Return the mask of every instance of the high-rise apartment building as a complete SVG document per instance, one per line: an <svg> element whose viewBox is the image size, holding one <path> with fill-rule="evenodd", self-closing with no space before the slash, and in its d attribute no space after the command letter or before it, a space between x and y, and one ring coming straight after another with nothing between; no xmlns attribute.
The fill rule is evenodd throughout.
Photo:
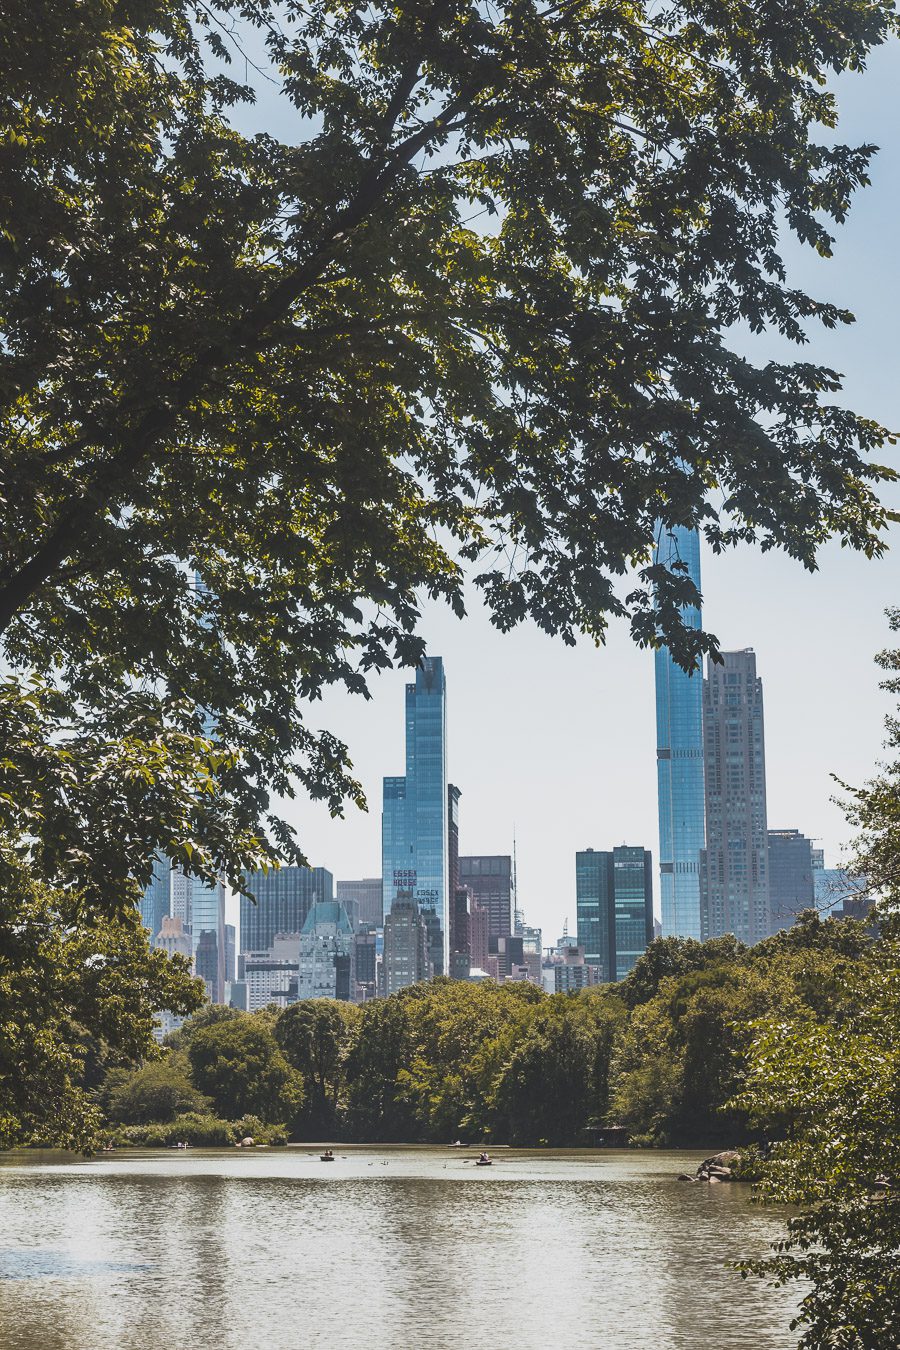
<svg viewBox="0 0 900 1350"><path fill-rule="evenodd" d="M666 647L655 652L660 884L662 935L701 938L700 853L705 844L704 799L703 686L701 663L689 674L676 664ZM700 544L698 531L675 526L662 533L654 553L654 562L674 572L676 563L686 564L686 575L700 592ZM695 630L701 627L701 609L696 606L683 606L681 613L684 625Z"/></svg>
<svg viewBox="0 0 900 1350"><path fill-rule="evenodd" d="M254 1012L271 1004L281 1008L288 1006L292 982L297 980L299 965L299 950L300 938L297 933L276 934L267 950L241 952L238 964L239 983L243 985L245 993L245 1007L247 1011Z"/></svg>
<svg viewBox="0 0 900 1350"><path fill-rule="evenodd" d="M325 997L347 1001L355 995L354 961L355 955L354 934L345 909L338 901L316 903L310 910L300 935L299 954L298 999Z"/></svg>
<svg viewBox="0 0 900 1350"><path fill-rule="evenodd" d="M815 884L811 840L796 829L778 830L769 829L768 833L768 871L771 931L775 932L792 926L801 911L812 908L815 903Z"/></svg>
<svg viewBox="0 0 900 1350"><path fill-rule="evenodd" d="M470 909L471 893L467 887L457 886L452 894L451 919L451 930L453 937L449 974L451 978L464 980L468 979L472 964L470 941Z"/></svg>
<svg viewBox="0 0 900 1350"><path fill-rule="evenodd" d="M642 847L622 845L610 851L585 850L576 854L577 943L584 953L585 964L597 968L601 982L619 981L628 974L653 937L652 855Z"/></svg>
<svg viewBox="0 0 900 1350"><path fill-rule="evenodd" d="M186 933L180 918L168 916L164 916L161 923L160 931L156 936L154 945L163 950L171 957L176 954L181 956L190 961L192 957L192 946L190 934Z"/></svg>
<svg viewBox="0 0 900 1350"><path fill-rule="evenodd" d="M382 822L383 898L385 920L398 893L412 893L429 933L429 959L435 974L443 973L449 938L449 859L448 788L446 768L446 681L441 657L426 657L416 672L415 682L407 684L405 700L406 773L404 778L385 778Z"/></svg>
<svg viewBox="0 0 900 1350"><path fill-rule="evenodd" d="M451 783L448 787L448 863L450 955L447 970L451 978L467 980L471 969L469 922L470 890L460 883L459 837L459 806L461 791Z"/></svg>
<svg viewBox="0 0 900 1350"><path fill-rule="evenodd" d="M171 916L171 864L167 858L156 856L154 860L151 878L145 890L140 903L141 922L150 934L150 940L155 943L156 939L162 928L162 920Z"/></svg>
<svg viewBox="0 0 900 1350"><path fill-rule="evenodd" d="M354 997L361 1001L375 997L377 992L377 957L378 937L375 924L361 924L354 936L355 966L355 980L356 988ZM378 928L382 924L379 917Z"/></svg>
<svg viewBox="0 0 900 1350"><path fill-rule="evenodd" d="M191 924L191 907L193 884L193 879L189 876L179 867L174 867L171 873L171 916L180 919L186 931L190 934Z"/></svg>
<svg viewBox="0 0 900 1350"><path fill-rule="evenodd" d="M769 935L770 923L763 703L762 683L757 674L755 653L750 649L722 653L722 664L708 662L708 674L703 686L707 845L702 857L701 882L704 939L730 933L751 945Z"/></svg>
<svg viewBox="0 0 900 1350"><path fill-rule="evenodd" d="M469 935L470 969L486 971L489 952L488 914L469 893L469 914L468 919Z"/></svg>
<svg viewBox="0 0 900 1350"><path fill-rule="evenodd" d="M383 917L383 892L382 879L379 877L356 880L337 880L336 885L336 899L351 913L351 905L355 904L356 923L381 925Z"/></svg>
<svg viewBox="0 0 900 1350"><path fill-rule="evenodd" d="M224 883L220 881L210 885L199 878L191 878L191 931L196 973L206 982L208 996L213 1003L223 1004L225 996L227 944L226 940L225 907L226 896Z"/></svg>
<svg viewBox="0 0 900 1350"><path fill-rule="evenodd" d="M582 948L585 962L598 968L600 980L606 984L614 979L614 907L612 895L612 877L608 852L587 849L576 853L577 945Z"/></svg>
<svg viewBox="0 0 900 1350"><path fill-rule="evenodd" d="M240 901L240 945L242 951L263 951L271 947L276 934L300 933L313 904L332 902L334 885L332 873L323 867L310 868L294 866L285 866L265 873L261 871L248 873L247 889L256 902L243 894Z"/></svg>
<svg viewBox="0 0 900 1350"><path fill-rule="evenodd" d="M399 891L384 922L383 980L385 994L390 995L408 986L429 978L431 973L428 949L428 928L415 899L410 893Z"/></svg>
<svg viewBox="0 0 900 1350"><path fill-rule="evenodd" d="M459 863L460 884L469 889L476 904L486 911L488 918L488 936L495 939L513 933L512 895L513 891L512 855L460 856Z"/></svg>

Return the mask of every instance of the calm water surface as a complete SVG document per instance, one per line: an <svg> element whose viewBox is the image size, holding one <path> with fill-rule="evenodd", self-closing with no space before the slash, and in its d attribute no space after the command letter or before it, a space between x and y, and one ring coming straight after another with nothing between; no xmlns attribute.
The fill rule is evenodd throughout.
<svg viewBox="0 0 900 1350"><path fill-rule="evenodd" d="M335 1164L321 1164L316 1152L283 1150L122 1153L84 1162L50 1154L7 1154L0 1161L0 1344L6 1350L318 1350L336 1346L370 1350L595 1347L599 1350L789 1350L796 1342L788 1329L794 1297L726 1271L725 1262L761 1253L780 1228L778 1217L749 1205L747 1187L679 1184L676 1174L694 1166L702 1155L658 1152L498 1152L493 1168L476 1169L470 1156L444 1149L338 1149Z"/></svg>

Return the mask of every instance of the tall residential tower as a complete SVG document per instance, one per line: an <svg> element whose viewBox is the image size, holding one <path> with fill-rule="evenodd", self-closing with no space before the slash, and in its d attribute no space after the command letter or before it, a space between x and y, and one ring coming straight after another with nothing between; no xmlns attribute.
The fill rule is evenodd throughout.
<svg viewBox="0 0 900 1350"><path fill-rule="evenodd" d="M690 675L677 665L665 647L655 652L660 881L662 935L701 938L700 854L705 844L704 799L703 686L701 662ZM698 531L675 526L661 534L653 559L674 571L674 563L684 563L691 582L700 592L700 545ZM688 628L701 628L701 610L695 606L684 606L681 617Z"/></svg>
<svg viewBox="0 0 900 1350"><path fill-rule="evenodd" d="M449 853L448 790L446 760L446 686L442 658L426 657L416 672L415 682L406 685L406 776L384 779L382 838L382 870L384 913L387 917L398 892L411 893L429 932L429 957L434 974L443 974L449 929Z"/></svg>
<svg viewBox="0 0 900 1350"><path fill-rule="evenodd" d="M704 939L730 933L751 945L770 935L770 911L762 681L757 677L755 653L750 649L722 653L722 664L709 663L704 688L703 712L705 745L707 844L702 858L701 885Z"/></svg>

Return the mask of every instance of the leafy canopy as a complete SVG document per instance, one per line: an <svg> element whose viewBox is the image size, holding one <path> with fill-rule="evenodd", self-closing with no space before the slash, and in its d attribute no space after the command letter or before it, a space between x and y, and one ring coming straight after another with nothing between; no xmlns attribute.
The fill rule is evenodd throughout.
<svg viewBox="0 0 900 1350"><path fill-rule="evenodd" d="M76 882L104 904L146 878L156 850L212 879L298 852L270 797L302 787L338 811L347 796L361 800L343 745L311 723L303 705L333 681L362 693L368 672L422 655L416 628L421 596L441 598L462 614L464 577L472 577L502 630L528 618L570 642L580 630L601 641L611 616L624 616L639 643L667 642L686 666L714 640L682 626L679 606L696 596L683 571L653 565L653 541L673 525L700 525L714 550L751 538L814 566L817 546L833 533L870 555L881 551L880 467L866 458L887 433L834 401L840 378L810 361L754 363L727 344L735 324L802 342L809 323L844 324L851 315L790 285L778 250L781 224L824 255L866 172L872 148L826 144L837 116L827 77L855 68L896 29L893 0L765 0L749 6L631 0L404 0L390 7L339 0L50 0L40 8L10 0L0 35L0 479L0 633L8 674L0 691L0 824L50 879ZM240 132L253 115L231 34L251 49L284 105L283 131Z"/></svg>
<svg viewBox="0 0 900 1350"><path fill-rule="evenodd" d="M304 1093L302 1076L291 1068L278 1046L266 1019L258 1016L240 1016L212 1021L191 1033L187 1041L186 1053L190 1064L192 1081L199 1090L210 1098L219 1116L232 1120L251 1114L271 1123L281 1123L291 1119L302 1102Z"/></svg>
<svg viewBox="0 0 900 1350"><path fill-rule="evenodd" d="M784 1281L799 1280L805 1290L795 1324L803 1350L824 1345L841 1350L893 1350L900 1339L900 1171L896 1157L900 1132L900 944L895 937L879 944L879 959L848 968L842 997L831 1004L830 1015L813 1023L791 1019L765 1021L759 1027L739 1104L762 1129L776 1122L787 1127L764 1170L761 1192L766 1199L798 1207L799 1212L787 1222L787 1235L768 1259L748 1264L745 1271Z"/></svg>
<svg viewBox="0 0 900 1350"><path fill-rule="evenodd" d="M192 977L186 961L149 948L147 935L134 908L113 916L90 914L77 892L56 892L36 881L18 861L0 853L0 1149L36 1140L88 1152L100 1138L101 1117L94 1089L103 1073L159 1054L153 1035L157 1014L166 1009L187 1015L199 1007L204 998L202 983Z"/></svg>

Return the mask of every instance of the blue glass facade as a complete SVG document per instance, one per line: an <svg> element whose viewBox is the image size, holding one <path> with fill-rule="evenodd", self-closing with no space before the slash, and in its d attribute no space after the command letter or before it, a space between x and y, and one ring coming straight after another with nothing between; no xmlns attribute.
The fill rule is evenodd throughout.
<svg viewBox="0 0 900 1350"><path fill-rule="evenodd" d="M612 853L615 947L615 980L621 980L627 976L652 939L653 931L652 887L652 855L642 847L623 846L615 847Z"/></svg>
<svg viewBox="0 0 900 1350"><path fill-rule="evenodd" d="M601 982L619 981L629 973L652 939L653 926L651 853L639 846L621 845L610 851L587 850L576 853L577 942L584 950L584 963L598 967Z"/></svg>
<svg viewBox="0 0 900 1350"><path fill-rule="evenodd" d="M141 922L149 932L151 943L155 943L162 926L162 919L170 915L170 880L171 866L167 858L155 857L153 865L153 872L140 903Z"/></svg>
<svg viewBox="0 0 900 1350"><path fill-rule="evenodd" d="M612 911L610 855L606 852L587 849L576 854L577 944L584 949L584 963L598 967L601 982L608 983L614 978L614 931L611 923Z"/></svg>
<svg viewBox="0 0 900 1350"><path fill-rule="evenodd" d="M448 900L448 790L446 766L446 686L442 658L426 658L416 673L416 681L406 686L405 722L406 744L406 773L404 778L385 778L382 830L383 879L385 914L390 912L391 903L399 890L412 893L429 928L429 948L436 975L444 968L442 949L449 929Z"/></svg>
<svg viewBox="0 0 900 1350"><path fill-rule="evenodd" d="M701 939L700 855L705 846L705 810L702 663L689 675L676 664L665 647L655 652L660 880L662 935ZM662 533L653 561L669 567L676 562L685 562L695 587L700 590L700 544L698 531L676 526ZM682 610L684 624L692 628L701 628L701 610L691 605Z"/></svg>
<svg viewBox="0 0 900 1350"><path fill-rule="evenodd" d="M226 969L225 886L220 881L211 887L201 879L194 876L191 880L191 923L192 945L196 971L205 981L209 998L214 1003L224 1003Z"/></svg>

